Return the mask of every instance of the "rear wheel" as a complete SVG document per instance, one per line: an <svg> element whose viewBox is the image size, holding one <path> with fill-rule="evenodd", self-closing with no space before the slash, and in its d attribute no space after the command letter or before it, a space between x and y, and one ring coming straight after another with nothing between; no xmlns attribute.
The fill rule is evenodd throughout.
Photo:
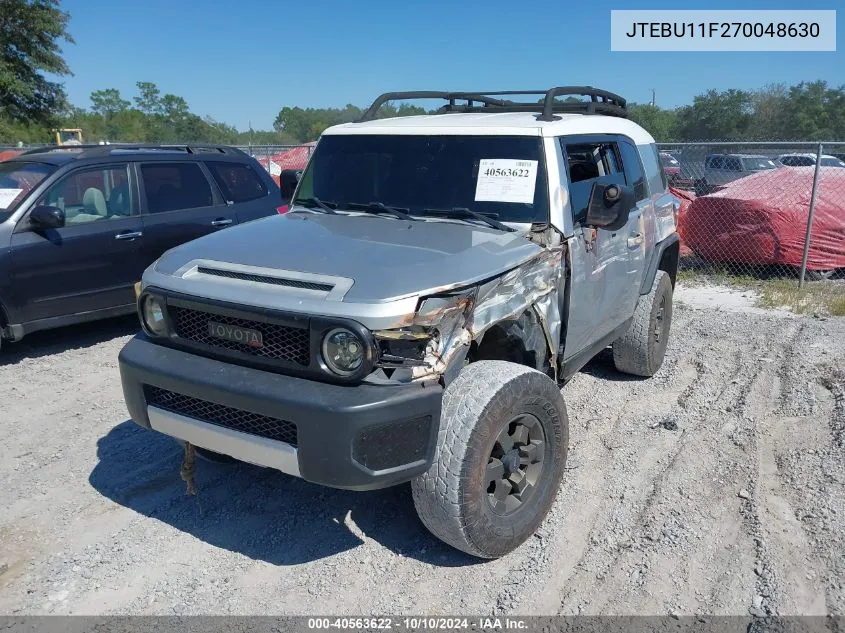
<svg viewBox="0 0 845 633"><path fill-rule="evenodd" d="M614 363L617 370L629 374L647 377L653 376L661 367L665 354L671 327L673 290L670 276L664 271L658 270L649 293L640 297L630 327L624 335L613 343L613 353Z"/></svg>
<svg viewBox="0 0 845 633"><path fill-rule="evenodd" d="M827 270L805 270L805 279L813 281L823 281L832 279L837 273L837 269L831 269Z"/></svg>
<svg viewBox="0 0 845 633"><path fill-rule="evenodd" d="M568 447L568 421L564 400L556 383L543 373L527 367L503 361L480 361L467 366L445 392L435 459L429 471L412 481L414 504L423 523L435 536L459 550L480 558L497 558L514 550L535 532L546 516L560 487Z"/></svg>

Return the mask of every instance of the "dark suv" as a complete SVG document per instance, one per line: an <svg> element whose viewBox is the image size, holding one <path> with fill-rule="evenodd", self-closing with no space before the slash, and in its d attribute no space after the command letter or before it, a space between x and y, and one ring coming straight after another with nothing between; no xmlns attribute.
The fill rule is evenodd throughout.
<svg viewBox="0 0 845 633"><path fill-rule="evenodd" d="M34 149L0 163L0 340L14 341L33 331L135 312L134 286L146 268L168 249L225 227L276 214L281 203L280 189L255 159L235 148L222 146L100 145Z"/></svg>

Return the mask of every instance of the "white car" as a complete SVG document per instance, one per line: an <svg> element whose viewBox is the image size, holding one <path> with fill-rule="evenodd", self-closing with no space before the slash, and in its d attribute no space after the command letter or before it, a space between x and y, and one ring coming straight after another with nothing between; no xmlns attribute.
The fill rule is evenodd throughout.
<svg viewBox="0 0 845 633"><path fill-rule="evenodd" d="M793 167L804 166L816 166L817 155L814 153L790 153L778 156L778 162L785 166ZM845 162L835 156L829 155L821 155L820 166L835 167L845 167Z"/></svg>

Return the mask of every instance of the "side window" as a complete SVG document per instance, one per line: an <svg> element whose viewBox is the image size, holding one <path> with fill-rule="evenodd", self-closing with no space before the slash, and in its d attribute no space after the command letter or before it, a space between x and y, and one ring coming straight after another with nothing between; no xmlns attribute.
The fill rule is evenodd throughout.
<svg viewBox="0 0 845 633"><path fill-rule="evenodd" d="M569 186L570 202L573 214L573 219L576 224L583 222L594 182L624 184L625 178L622 169L622 162L617 143L602 142L594 143L566 143L566 138L561 138L560 142L566 158Z"/></svg>
<svg viewBox="0 0 845 633"><path fill-rule="evenodd" d="M226 200L237 203L253 200L267 196L268 191L265 185L250 166L242 164L215 161L206 163Z"/></svg>
<svg viewBox="0 0 845 633"><path fill-rule="evenodd" d="M620 142L620 146L622 153L622 161L624 168L627 185L633 188L635 197L637 202L648 197L648 190L645 179L643 168L638 150L631 142L624 140Z"/></svg>
<svg viewBox="0 0 845 633"><path fill-rule="evenodd" d="M742 171L742 166L741 162L738 158L734 157L728 157L725 159L726 169L733 171Z"/></svg>
<svg viewBox="0 0 845 633"><path fill-rule="evenodd" d="M130 179L128 165L123 164L75 171L59 181L44 193L37 204L55 206L65 211L67 225L131 216L136 213L131 194Z"/></svg>
<svg viewBox="0 0 845 633"><path fill-rule="evenodd" d="M638 146L637 148L642 160L648 185L648 189L653 193L666 191L668 187L668 180L665 172L661 165L659 155L656 144L652 143L651 144Z"/></svg>
<svg viewBox="0 0 845 633"><path fill-rule="evenodd" d="M147 163L140 166L144 189L149 213L159 213L176 210L182 210L210 206L214 203L210 183L197 163Z"/></svg>
<svg viewBox="0 0 845 633"><path fill-rule="evenodd" d="M709 158L706 167L713 169L724 169L724 158L720 155L716 155L718 156L713 156Z"/></svg>

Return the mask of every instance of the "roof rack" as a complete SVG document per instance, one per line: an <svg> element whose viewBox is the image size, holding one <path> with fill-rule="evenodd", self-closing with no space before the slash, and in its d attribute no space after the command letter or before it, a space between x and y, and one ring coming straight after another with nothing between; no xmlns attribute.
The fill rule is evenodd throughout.
<svg viewBox="0 0 845 633"><path fill-rule="evenodd" d="M232 146L213 144L167 144L145 143L113 143L111 144L90 144L51 146L31 149L24 152L20 155L59 152L78 153L79 158L96 156L109 155L115 151L126 152L179 152L191 154L206 153L213 153L247 155L244 151Z"/></svg>
<svg viewBox="0 0 845 633"><path fill-rule="evenodd" d="M453 92L431 91L397 92L385 93L379 96L357 122L374 120L381 107L388 102L396 100L429 99L442 99L448 102L436 111L436 114L478 112L537 112L539 121L553 121L560 118L554 113L571 113L607 115L627 118L628 114L625 99L619 95L589 86L562 86L544 90L476 92ZM512 95L544 95L538 102L522 102L498 98ZM563 96L588 96L590 101L559 102L554 99Z"/></svg>

